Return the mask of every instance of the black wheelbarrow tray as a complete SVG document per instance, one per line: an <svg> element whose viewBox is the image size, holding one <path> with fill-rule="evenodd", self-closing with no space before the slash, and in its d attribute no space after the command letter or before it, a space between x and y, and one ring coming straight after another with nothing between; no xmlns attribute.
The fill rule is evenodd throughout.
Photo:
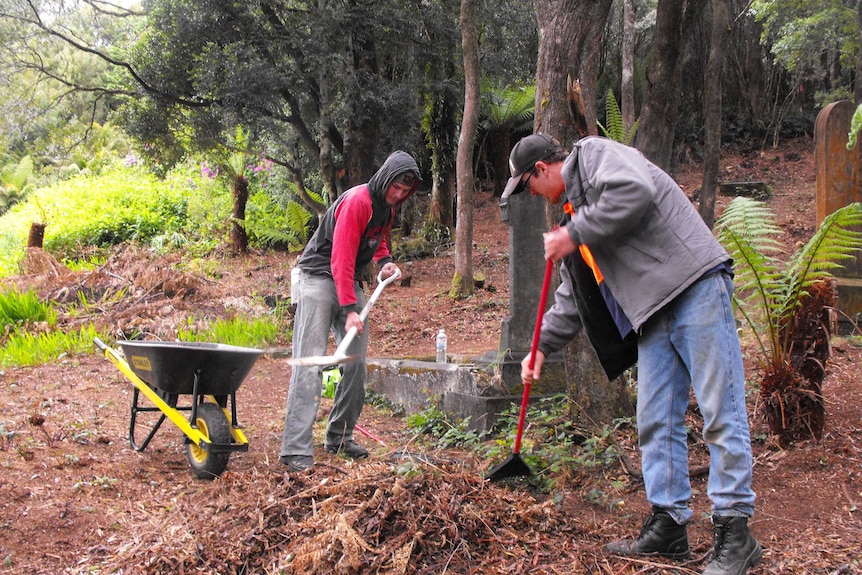
<svg viewBox="0 0 862 575"><path fill-rule="evenodd" d="M129 440L133 449L140 452L145 449L166 418L170 419L183 433L189 462L196 476L203 479L212 479L221 475L226 468L231 452L248 450L248 442L237 421L236 392L263 350L212 343L190 342L165 342L117 341L123 354L94 337L94 343L104 354L134 385L129 432ZM160 415L141 444L136 441L135 432L139 413L161 411ZM144 395L154 406L141 405L140 394ZM179 406L180 396L190 396L190 400Z"/></svg>

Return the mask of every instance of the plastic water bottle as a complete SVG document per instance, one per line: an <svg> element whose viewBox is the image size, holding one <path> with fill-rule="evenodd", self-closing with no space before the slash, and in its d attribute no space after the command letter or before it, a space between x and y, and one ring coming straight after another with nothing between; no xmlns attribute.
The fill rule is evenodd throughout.
<svg viewBox="0 0 862 575"><path fill-rule="evenodd" d="M440 329L436 337L436 363L447 363L447 347L448 339L444 329Z"/></svg>

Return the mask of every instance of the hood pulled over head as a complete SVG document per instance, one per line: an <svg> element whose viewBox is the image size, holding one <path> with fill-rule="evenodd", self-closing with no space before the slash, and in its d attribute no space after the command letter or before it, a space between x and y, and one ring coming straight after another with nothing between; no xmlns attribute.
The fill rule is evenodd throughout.
<svg viewBox="0 0 862 575"><path fill-rule="evenodd" d="M371 198L374 202L385 203L385 195L390 184L397 179L411 187L410 193L402 199L401 203L414 194L418 188L421 179L417 163L410 154L400 150L391 153L383 164L371 178L368 183Z"/></svg>

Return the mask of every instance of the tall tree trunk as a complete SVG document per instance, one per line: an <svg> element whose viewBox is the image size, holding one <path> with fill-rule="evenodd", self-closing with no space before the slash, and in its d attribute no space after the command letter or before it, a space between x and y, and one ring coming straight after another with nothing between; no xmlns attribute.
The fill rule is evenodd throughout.
<svg viewBox="0 0 862 575"><path fill-rule="evenodd" d="M634 93L634 47L635 25L635 11L633 5L633 0L624 0L623 21L622 57L621 100L621 111L625 133L628 134L636 121L636 115Z"/></svg>
<svg viewBox="0 0 862 575"><path fill-rule="evenodd" d="M727 0L712 0L712 20L709 55L705 73L704 88L705 143L704 152L704 174L700 194L699 212L705 223L712 229L715 219L715 207L718 182L721 141L722 93L722 70L724 63L724 49L730 37L730 18Z"/></svg>
<svg viewBox="0 0 862 575"><path fill-rule="evenodd" d="M611 0L536 0L539 35L539 53L537 67L536 112L535 131L552 135L567 147L579 137L577 127L569 112L567 97L567 78L580 79L589 133L597 133L595 103L596 83L599 61L599 49L611 5ZM582 333L563 351L568 388L569 408L572 419L586 427L599 427L622 414L631 415L631 408L622 379L609 383L586 336ZM557 223L562 215L561 207L549 206L547 214L549 222ZM620 397L628 408L620 408Z"/></svg>
<svg viewBox="0 0 862 575"><path fill-rule="evenodd" d="M480 102L480 77L481 73L478 49L477 0L461 0L461 26L465 81L465 104L456 160L457 178L457 211L456 234L455 271L450 297L464 297L473 293L475 289L473 277L472 258L473 218L473 191L474 187L473 164L473 156L475 136L477 132Z"/></svg>
<svg viewBox="0 0 862 575"><path fill-rule="evenodd" d="M328 72L325 65L322 65L318 74L319 92L319 112L318 129L320 138L319 159L319 165L330 204L335 201L339 193L337 184L336 171L334 166L332 150L332 143L329 138L328 131L331 119L330 114L330 96L328 76ZM319 0L319 5L323 5L324 0Z"/></svg>
<svg viewBox="0 0 862 575"><path fill-rule="evenodd" d="M494 197L501 198L509 173L508 158L511 146L509 125L493 130L492 154L493 170Z"/></svg>
<svg viewBox="0 0 862 575"><path fill-rule="evenodd" d="M446 82L432 92L433 101L430 106L426 137L431 150L432 170L432 183L431 202L428 219L436 225L444 226L451 230L454 229L453 201L457 187L457 178L456 161L457 153L456 136L458 128L458 115L460 111L459 97L451 85Z"/></svg>
<svg viewBox="0 0 862 575"><path fill-rule="evenodd" d="M235 178L233 185L233 200L234 200L232 221L230 237L231 253L236 256L248 252L248 239L245 227L245 216L247 203L249 194L247 177L239 176Z"/></svg>
<svg viewBox="0 0 862 575"><path fill-rule="evenodd" d="M326 193L330 204L334 202L339 194L339 189L333 157L332 148L332 142L329 137L329 130L331 121L330 106L329 73L326 64L321 64L318 74L318 106L319 110L318 131L320 142L318 158L320 170ZM323 12L326 7L326 0L318 0L318 9Z"/></svg>
<svg viewBox="0 0 862 575"><path fill-rule="evenodd" d="M672 171L674 138L681 93L681 52L684 31L693 28L692 21L703 12L703 0L659 0L656 9L656 28L654 45L646 73L646 93L644 103L641 109L639 129L635 139L636 146L654 163L666 171Z"/></svg>
<svg viewBox="0 0 862 575"><path fill-rule="evenodd" d="M371 81L363 78L375 78L380 70L375 54L374 39L363 40L352 34L348 56L347 98L349 112L344 131L345 135L344 148L344 168L347 187L368 181L374 172L376 148L375 144L378 140L380 122L375 116L375 111L372 103L364 100L368 95L377 92L366 85ZM393 150L386 150L387 154Z"/></svg>
<svg viewBox="0 0 862 575"><path fill-rule="evenodd" d="M566 98L568 76L580 80L586 109L587 123L591 134L597 134L595 105L596 97L596 81L600 60L599 55L601 41L612 0L537 0L536 4L539 33L539 48L536 79L535 131L553 135L567 148L578 136L577 129L569 113Z"/></svg>
<svg viewBox="0 0 862 575"><path fill-rule="evenodd" d="M641 124L635 140L637 146L652 162L666 170L670 169L674 137L675 118L679 102L680 80L679 58L681 31L685 0L659 0L657 6L655 40L650 61L646 71L646 96L641 112Z"/></svg>

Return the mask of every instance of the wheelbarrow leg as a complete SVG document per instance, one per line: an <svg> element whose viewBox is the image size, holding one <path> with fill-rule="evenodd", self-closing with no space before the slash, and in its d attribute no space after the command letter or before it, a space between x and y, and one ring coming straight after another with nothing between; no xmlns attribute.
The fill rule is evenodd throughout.
<svg viewBox="0 0 862 575"><path fill-rule="evenodd" d="M242 429L238 422L236 404L236 396L235 392L230 394L231 412L231 426L238 429Z"/></svg>
<svg viewBox="0 0 862 575"><path fill-rule="evenodd" d="M139 406L139 390L136 386L133 391L133 397L130 421L129 438L131 446L134 450L140 452L146 449L147 446L164 421L166 417L163 412L145 439L141 444L137 444L135 440L135 433L137 414L140 411L158 411L158 408L148 408Z"/></svg>

